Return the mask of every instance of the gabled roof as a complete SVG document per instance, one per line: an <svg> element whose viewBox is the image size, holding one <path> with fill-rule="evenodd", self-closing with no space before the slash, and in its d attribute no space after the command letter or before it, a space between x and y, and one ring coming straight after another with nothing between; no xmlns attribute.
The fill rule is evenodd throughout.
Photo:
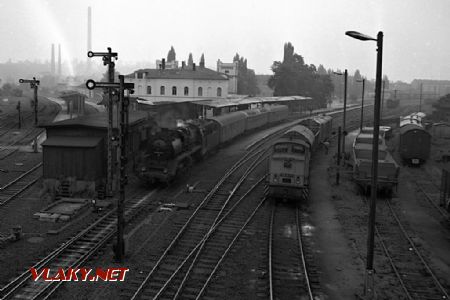
<svg viewBox="0 0 450 300"><path fill-rule="evenodd" d="M156 79L186 79L209 80L228 80L228 76L225 74L217 72L207 68L203 68L197 67L195 71L189 68L165 69L141 69L137 70L131 74L125 75L125 78L131 79L135 79L135 74L138 73L138 79Z"/></svg>

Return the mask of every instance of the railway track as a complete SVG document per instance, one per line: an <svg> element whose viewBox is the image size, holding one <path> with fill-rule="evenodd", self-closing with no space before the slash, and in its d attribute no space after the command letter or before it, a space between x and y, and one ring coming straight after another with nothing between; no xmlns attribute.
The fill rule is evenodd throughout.
<svg viewBox="0 0 450 300"><path fill-rule="evenodd" d="M107 243L116 232L116 224L117 222L116 209L112 209L95 222L62 245L37 263L30 267L38 270L38 272L44 268L50 268L50 270L55 270L61 267L65 269L72 268L82 267L85 262ZM64 281L54 282L49 282L41 280L33 281L31 276L31 272L27 270L23 273L14 279L0 290L1 299L36 299L49 298L61 285ZM130 222L133 218L137 216L142 209L148 202L149 194L143 196L141 192L128 200L125 204L125 218L126 222Z"/></svg>
<svg viewBox="0 0 450 300"><path fill-rule="evenodd" d="M443 219L450 222L450 214L444 209L439 205L440 199L440 187L436 185L433 180L432 176L427 173L425 173L421 170L408 170L407 172L412 182L416 183L416 186L423 195L426 200L434 210L438 212Z"/></svg>
<svg viewBox="0 0 450 300"><path fill-rule="evenodd" d="M377 209L377 220L375 230L378 242L387 258L402 288L407 299L449 299L449 295L437 278L409 235L394 210L388 199L378 202Z"/></svg>
<svg viewBox="0 0 450 300"><path fill-rule="evenodd" d="M320 286L318 282L318 278L317 274L311 275L308 267L312 262L313 258L304 251L304 246L301 222L298 208L291 207L281 204L274 204L271 215L269 231L269 262L268 266L269 270L269 299L317 299L314 295L318 296Z"/></svg>
<svg viewBox="0 0 450 300"><path fill-rule="evenodd" d="M261 149L257 152L248 152L225 174L186 220L180 223L170 243L160 256L151 265L151 269L145 271L145 278L137 278L131 285L139 285L135 291L129 290L124 293L122 297L131 299L150 298L198 298L208 292L207 287L217 269L245 226L249 223L264 200L244 202L250 192L257 188L262 189L262 183L265 173L263 164L265 153L265 149ZM257 167L261 169L258 181L249 177Z"/></svg>
<svg viewBox="0 0 450 300"><path fill-rule="evenodd" d="M39 163L18 177L9 182L0 188L0 207L6 204L17 197L27 189L32 186L35 182L41 178L42 174L42 163Z"/></svg>

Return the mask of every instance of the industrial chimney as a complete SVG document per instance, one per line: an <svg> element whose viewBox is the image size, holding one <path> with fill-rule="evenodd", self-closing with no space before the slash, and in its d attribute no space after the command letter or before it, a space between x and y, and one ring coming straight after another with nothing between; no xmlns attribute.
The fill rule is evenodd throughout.
<svg viewBox="0 0 450 300"><path fill-rule="evenodd" d="M58 77L61 77L61 46L62 45L58 44Z"/></svg>
<svg viewBox="0 0 450 300"><path fill-rule="evenodd" d="M55 53L54 44L52 44L51 47L51 75L55 75Z"/></svg>

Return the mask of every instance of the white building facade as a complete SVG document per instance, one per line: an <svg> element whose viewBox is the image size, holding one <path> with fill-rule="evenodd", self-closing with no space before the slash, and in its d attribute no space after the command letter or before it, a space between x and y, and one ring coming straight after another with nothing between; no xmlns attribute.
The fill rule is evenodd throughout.
<svg viewBox="0 0 450 300"><path fill-rule="evenodd" d="M134 92L133 96L154 102L180 102L227 98L229 89L229 78L224 74L205 68L189 69L185 67L180 69L140 69L131 74L125 76L126 82L134 83Z"/></svg>
<svg viewBox="0 0 450 300"><path fill-rule="evenodd" d="M227 75L229 78L229 88L228 92L231 94L237 94L238 73L238 62L228 63L224 63L219 59L217 62L217 72L223 73Z"/></svg>

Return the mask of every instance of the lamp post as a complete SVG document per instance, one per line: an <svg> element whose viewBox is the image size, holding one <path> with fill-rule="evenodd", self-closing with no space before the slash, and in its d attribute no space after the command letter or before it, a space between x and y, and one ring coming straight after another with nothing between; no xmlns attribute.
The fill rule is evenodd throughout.
<svg viewBox="0 0 450 300"><path fill-rule="evenodd" d="M365 78L361 79L363 80L356 80L356 82L362 82L362 95L361 108L360 125L360 130L362 133L363 123L363 117L364 101L365 84Z"/></svg>
<svg viewBox="0 0 450 300"><path fill-rule="evenodd" d="M345 156L345 136L347 135L346 128L346 112L347 92L347 83L348 73L346 68L344 72L345 73L335 72L332 73L339 75L344 75L344 100L343 117L342 134L343 132L342 141L342 151L344 158ZM343 158L344 164L345 166L345 161Z"/></svg>
<svg viewBox="0 0 450 300"><path fill-rule="evenodd" d="M373 284L373 267L374 245L374 235L376 211L377 189L378 157L378 146L379 134L380 112L381 89L382 75L382 63L383 41L383 32L379 31L376 39L358 32L352 31L347 31L345 34L356 39L366 41L371 40L377 42L377 58L376 73L375 96L374 119L374 125L372 147L371 194L368 227L367 250L366 272L365 289L364 294L368 295L372 299L374 295Z"/></svg>

